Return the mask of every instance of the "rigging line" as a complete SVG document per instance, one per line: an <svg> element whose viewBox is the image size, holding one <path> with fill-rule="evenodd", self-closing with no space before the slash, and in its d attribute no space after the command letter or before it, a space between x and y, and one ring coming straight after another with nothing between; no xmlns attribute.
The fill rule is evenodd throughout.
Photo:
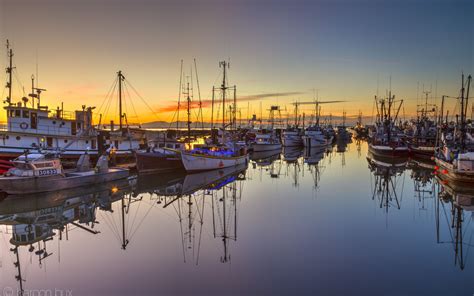
<svg viewBox="0 0 474 296"><path fill-rule="evenodd" d="M118 81L114 78L113 82L110 87L105 97L96 113L93 115L98 116L97 114L99 114L106 101L107 101L112 91L114 91L115 88Z"/></svg>
<svg viewBox="0 0 474 296"><path fill-rule="evenodd" d="M100 212L100 215L103 219L107 225L107 226L111 231L112 233L116 238L119 243L121 241L118 229L115 224L115 221L111 221L113 220L107 215L107 213Z"/></svg>
<svg viewBox="0 0 474 296"><path fill-rule="evenodd" d="M127 128L129 127L128 120L127 116L123 116L125 113L125 115L128 114L127 103L127 97L124 97L123 101L124 105L125 112L124 113L122 109L122 114L119 114L119 119L120 121L120 117L124 117L125 120L126 118L126 124ZM122 89L126 89L126 88L124 83L124 88ZM124 94L128 94L126 92L126 90ZM130 95L129 98L130 100Z"/></svg>
<svg viewBox="0 0 474 296"><path fill-rule="evenodd" d="M183 61L181 58L180 75L179 85L178 100L178 105L176 121L176 136L178 136L179 124L179 116L180 106L182 87L183 69Z"/></svg>
<svg viewBox="0 0 474 296"><path fill-rule="evenodd" d="M135 116L137 119L139 125L141 125L141 122L139 117L137 113L132 99L130 99L131 104L133 112L134 112ZM128 86L125 85L125 88L127 93L130 98L131 98L129 91Z"/></svg>
<svg viewBox="0 0 474 296"><path fill-rule="evenodd" d="M108 114L109 110L113 100L114 100L114 96L117 84L119 83L117 82L114 87L111 93L110 92L110 97L108 99L107 103L105 107L104 113L104 117Z"/></svg>
<svg viewBox="0 0 474 296"><path fill-rule="evenodd" d="M139 212L141 206L141 202L137 202L139 203L134 215L134 216L131 223L129 223L129 226L127 230L127 233L131 233L129 232L133 231L134 225L135 227L135 222ZM130 204L134 201L129 201L129 207L130 209ZM131 237L130 238L131 240Z"/></svg>
<svg viewBox="0 0 474 296"><path fill-rule="evenodd" d="M198 75L196 59L194 59L194 64L196 79L197 86L198 92L199 106L198 121L199 119L199 112L201 115L201 128L204 129L203 117L202 110L202 103L201 98L200 87Z"/></svg>
<svg viewBox="0 0 474 296"><path fill-rule="evenodd" d="M153 109L146 101L138 92L134 87L130 81L131 80L128 79L124 80L124 81L126 85L127 83L134 92L141 100L147 107L152 113L152 114L158 118L159 118L156 111L153 110Z"/></svg>
<svg viewBox="0 0 474 296"><path fill-rule="evenodd" d="M25 95L24 86L22 85L20 80L16 71L13 72L14 76L14 77L17 83L16 85L18 89L19 94L20 93L23 93L23 97Z"/></svg>

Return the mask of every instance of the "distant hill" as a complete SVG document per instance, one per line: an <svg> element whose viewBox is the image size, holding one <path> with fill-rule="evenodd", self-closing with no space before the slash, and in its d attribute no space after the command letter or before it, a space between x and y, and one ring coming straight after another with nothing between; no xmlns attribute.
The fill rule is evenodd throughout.
<svg viewBox="0 0 474 296"><path fill-rule="evenodd" d="M154 128L165 129L172 128L172 129L176 128L177 123L175 122L157 121L152 121L154 122L149 122L141 124L142 127L145 128L149 129ZM181 128L186 128L187 126L187 122L183 121L179 121L178 123L178 127ZM195 122L197 123L192 123L191 126L193 128L199 128L202 126L201 123ZM210 123L205 123L203 124L204 128L210 128Z"/></svg>

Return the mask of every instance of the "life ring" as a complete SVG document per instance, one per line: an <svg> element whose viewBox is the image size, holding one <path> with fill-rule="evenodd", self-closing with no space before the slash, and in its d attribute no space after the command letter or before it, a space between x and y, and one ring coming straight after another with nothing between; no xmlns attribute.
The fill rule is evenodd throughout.
<svg viewBox="0 0 474 296"><path fill-rule="evenodd" d="M28 128L28 124L26 122L22 122L20 125L20 128L23 129L27 129Z"/></svg>

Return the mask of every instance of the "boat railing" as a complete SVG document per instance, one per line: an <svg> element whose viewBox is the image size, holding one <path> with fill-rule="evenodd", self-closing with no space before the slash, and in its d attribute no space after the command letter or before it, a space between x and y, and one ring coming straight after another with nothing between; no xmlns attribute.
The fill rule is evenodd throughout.
<svg viewBox="0 0 474 296"><path fill-rule="evenodd" d="M60 121L54 126L38 124L37 128L35 129L30 128L30 126L25 127L23 123L15 123L11 122L7 124L0 126L0 131L20 132L25 133L36 133L45 135L56 136L74 136L81 133L82 129L77 129L76 134L72 134L72 128L62 125Z"/></svg>

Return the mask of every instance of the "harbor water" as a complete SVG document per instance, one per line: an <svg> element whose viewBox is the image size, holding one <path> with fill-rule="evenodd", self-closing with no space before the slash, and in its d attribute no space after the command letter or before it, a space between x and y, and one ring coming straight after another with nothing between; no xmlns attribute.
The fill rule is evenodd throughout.
<svg viewBox="0 0 474 296"><path fill-rule="evenodd" d="M202 173L192 175L174 174L140 176L126 184L115 184L110 188L90 188L35 197L7 199L0 202L1 239L0 244L0 287L15 293L48 290L70 291L74 295L365 295L471 295L474 291L474 258L472 254L472 236L474 232L469 194L461 196L464 203L452 198L457 192L438 182L429 163L408 161L400 164L384 166L382 162L372 163L366 142L354 140L346 146L337 145L326 151L306 152L296 148L253 155L247 167Z"/></svg>

